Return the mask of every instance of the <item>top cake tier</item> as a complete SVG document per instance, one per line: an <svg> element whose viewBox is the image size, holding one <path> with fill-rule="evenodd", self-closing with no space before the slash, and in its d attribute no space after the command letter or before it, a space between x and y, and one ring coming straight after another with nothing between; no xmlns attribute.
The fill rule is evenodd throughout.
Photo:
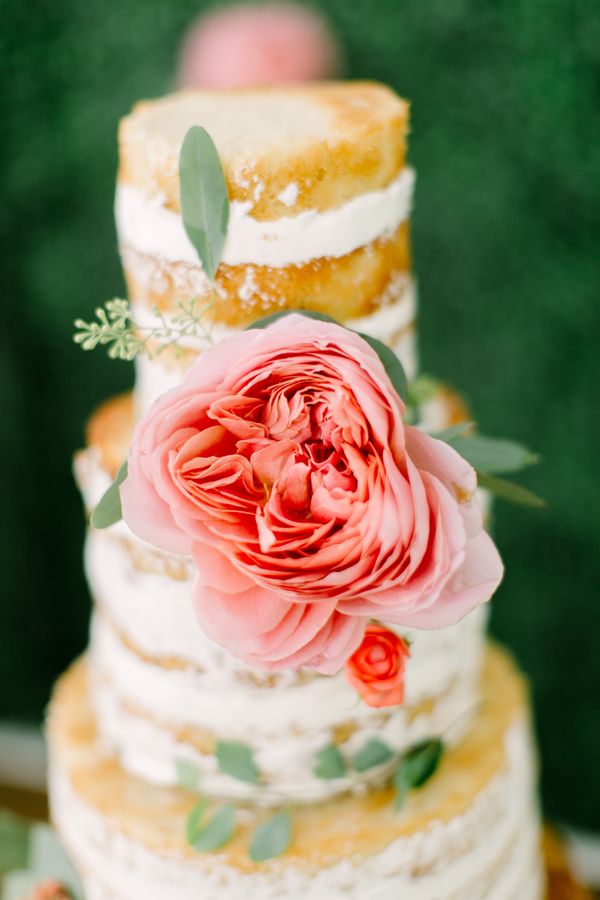
<svg viewBox="0 0 600 900"><path fill-rule="evenodd" d="M122 121L120 131L120 163L116 208L119 239L131 300L136 307L171 312L183 301L210 295L211 287L183 227L180 208L178 166L181 143L190 126L203 125L215 143L227 183L230 205L230 221L221 265L217 273L211 313L214 322L236 327L279 308L313 308L344 321L368 315L385 303L399 298L406 287L409 264L407 228L414 173L405 166L408 105L385 87L369 83L330 83L293 88L227 92L187 92L140 104Z"/></svg>

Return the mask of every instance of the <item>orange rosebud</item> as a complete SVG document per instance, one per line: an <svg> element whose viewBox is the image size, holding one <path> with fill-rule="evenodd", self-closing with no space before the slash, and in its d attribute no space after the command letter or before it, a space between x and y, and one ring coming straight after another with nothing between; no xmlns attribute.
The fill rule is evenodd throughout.
<svg viewBox="0 0 600 900"><path fill-rule="evenodd" d="M28 900L70 900L71 895L66 890L60 883L51 879L40 883L35 887L34 891Z"/></svg>
<svg viewBox="0 0 600 900"><path fill-rule="evenodd" d="M370 624L366 629L362 643L346 663L345 672L348 682L353 686L368 705L377 708L403 704L404 696L404 679L406 659L410 654L409 644L394 632L380 625Z"/></svg>

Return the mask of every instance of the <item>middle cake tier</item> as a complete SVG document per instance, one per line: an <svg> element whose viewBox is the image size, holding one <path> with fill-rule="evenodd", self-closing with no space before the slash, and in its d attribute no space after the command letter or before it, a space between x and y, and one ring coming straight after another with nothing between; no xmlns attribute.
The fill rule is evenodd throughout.
<svg viewBox="0 0 600 900"><path fill-rule="evenodd" d="M429 631L394 628L410 645L403 705L378 709L363 702L341 672L329 678L310 670L273 672L252 668L235 658L207 638L196 621L192 603L193 565L187 558L171 556L139 540L122 521L106 531L90 530L86 550L86 571L95 603L89 658L91 700L97 718L100 738L128 772L160 785L176 785L183 764L192 764L200 775L204 792L209 796L249 799L269 806L288 801L313 802L384 780L389 774L387 762L363 770L354 760L375 737L396 753L430 737L441 737L448 746L456 743L468 729L479 702L481 664L486 613L481 607L452 628ZM93 418L88 429L90 446L77 457L77 474L89 509L96 504L126 454L132 426L131 398L121 397L104 405ZM258 772L256 784L230 775L220 764L220 752L227 741L249 748ZM316 768L320 751L334 744L348 764L345 778L324 779ZM440 395L426 413L438 428L451 424L457 413L457 400L449 393Z"/></svg>

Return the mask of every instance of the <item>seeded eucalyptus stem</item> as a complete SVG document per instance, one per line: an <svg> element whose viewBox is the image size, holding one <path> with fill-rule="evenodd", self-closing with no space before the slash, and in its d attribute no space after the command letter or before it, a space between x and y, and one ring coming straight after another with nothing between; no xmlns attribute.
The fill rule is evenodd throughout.
<svg viewBox="0 0 600 900"><path fill-rule="evenodd" d="M214 308L215 302L214 294L208 302L199 307L197 298L177 303L178 313L169 322L162 311L156 306L152 310L158 321L158 325L148 326L142 325L135 321L131 307L127 300L115 298L106 302L104 306L95 309L96 321L88 322L78 318L75 322L74 341L85 350L92 350L99 346L108 346L109 358L131 361L139 354L154 358L170 347L179 346L183 338L192 337L203 339L210 346L213 342L211 330L205 323L206 314ZM158 346L153 346L154 342L158 342Z"/></svg>

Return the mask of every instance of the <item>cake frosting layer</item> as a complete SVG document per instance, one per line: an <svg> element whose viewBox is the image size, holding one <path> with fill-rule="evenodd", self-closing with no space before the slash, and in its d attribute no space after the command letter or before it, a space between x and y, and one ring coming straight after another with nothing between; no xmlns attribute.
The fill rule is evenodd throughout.
<svg viewBox="0 0 600 900"><path fill-rule="evenodd" d="M376 310L395 289L400 277L406 278L410 269L410 256L408 223L403 221L392 235L384 236L341 257L320 257L301 264L284 266L276 268L251 264L232 266L222 263L218 270L214 285L210 286L199 263L167 262L161 257L141 253L123 243L120 250L130 300L135 304L169 313L179 313L193 302L210 309L214 319L228 325L244 327L260 316L283 309L305 309L328 314L339 321L366 315Z"/></svg>
<svg viewBox="0 0 600 900"><path fill-rule="evenodd" d="M252 202L232 202L222 262L229 266L252 265L278 268L305 263L322 257L339 258L379 239L392 235L409 216L414 182L414 170L405 167L400 175L384 188L355 196L339 207L319 211L313 209L267 221L255 219L251 214ZM181 215L167 207L165 195L148 195L138 188L123 183L118 185L115 203L115 214L120 245L160 261L165 265L182 263L198 267L201 262L185 231ZM296 186L292 181L287 189Z"/></svg>
<svg viewBox="0 0 600 900"><path fill-rule="evenodd" d="M541 900L543 893L537 815L533 795L534 765L522 683L505 657L496 650L490 650L486 661L482 703L477 718L458 746L445 752L440 769L425 787L410 793L400 813L393 812L392 797L387 789L292 810L293 836L288 852L265 864L252 863L247 856L249 833L263 814L250 808L239 808L235 838L218 852L198 854L185 843L185 819L196 798L187 790L152 787L127 775L100 747L88 697L85 665L79 664L61 681L51 707L49 733L52 765L50 791L53 818L68 849L84 875L88 897L125 900L186 900L191 897L297 898L340 900L392 900L400 896L413 900Z"/></svg>

